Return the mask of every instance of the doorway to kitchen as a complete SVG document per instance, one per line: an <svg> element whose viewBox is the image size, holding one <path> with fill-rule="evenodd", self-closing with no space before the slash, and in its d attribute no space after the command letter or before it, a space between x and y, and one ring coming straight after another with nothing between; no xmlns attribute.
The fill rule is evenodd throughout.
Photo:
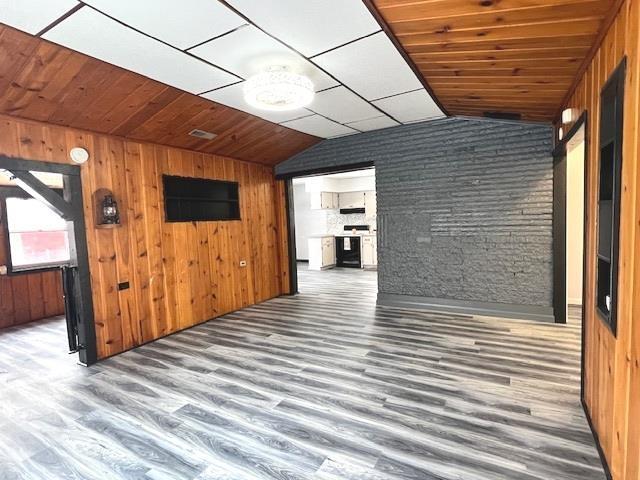
<svg viewBox="0 0 640 480"><path fill-rule="evenodd" d="M295 233L295 256L298 279L298 291L304 293L316 291L321 286L326 289L332 285L342 288L359 283L362 289L377 289L378 242L377 235L377 204L375 168L371 167L339 172L331 172L294 178L290 185L291 193L289 197L293 207L293 229Z"/></svg>

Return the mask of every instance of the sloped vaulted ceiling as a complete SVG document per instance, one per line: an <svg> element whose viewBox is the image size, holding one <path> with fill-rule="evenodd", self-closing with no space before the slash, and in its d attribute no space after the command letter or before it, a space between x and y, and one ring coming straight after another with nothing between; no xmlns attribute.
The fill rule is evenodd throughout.
<svg viewBox="0 0 640 480"><path fill-rule="evenodd" d="M435 95L450 114L478 116L486 112L519 113L524 119L546 121L552 120L583 64L597 41L598 36L609 18L613 18L621 2L617 0L364 0L377 10L430 85Z"/></svg>

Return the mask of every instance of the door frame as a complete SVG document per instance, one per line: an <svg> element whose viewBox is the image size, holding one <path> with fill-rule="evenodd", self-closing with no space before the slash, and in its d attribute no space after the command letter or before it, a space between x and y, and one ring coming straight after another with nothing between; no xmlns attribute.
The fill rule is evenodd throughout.
<svg viewBox="0 0 640 480"><path fill-rule="evenodd" d="M295 219L294 197L293 190L293 179L305 177L327 175L367 169L375 166L374 161L370 161L344 165L338 165L322 167L311 169L288 172L280 174L276 174L276 180L284 180L285 190L287 225L288 250L290 275L290 295L295 295L299 293L298 284L296 250Z"/></svg>
<svg viewBox="0 0 640 480"><path fill-rule="evenodd" d="M38 195L39 199L55 210L64 209L69 231L70 257L70 265L78 268L79 290L75 296L75 304L78 315L77 334L79 362L87 367L97 362L97 344L95 332L95 322L89 265L87 236L84 212L84 202L82 191L81 171L80 166L25 159L0 155L0 168L28 175L30 171L54 173L63 175L64 190L62 199L55 193L56 197L50 197L50 192L55 192L37 179L33 180L42 195ZM50 198L54 205L46 200Z"/></svg>
<svg viewBox="0 0 640 480"><path fill-rule="evenodd" d="M584 366L586 339L585 333L586 327L586 317L585 308L587 304L587 261L588 253L586 248L589 211L589 189L588 181L590 174L590 150L589 119L588 112L584 111L569 131L558 144L553 152L554 160L559 157L564 157L564 176L566 180L566 167L567 145L583 126L584 128L584 181L583 240L582 292L581 333L581 360L580 383L580 398L584 404L585 366ZM556 224L555 220L556 216L554 212L554 222L553 226L554 236L554 313L558 307L555 303L556 299L555 291L558 286L555 282L559 276L562 280L562 289L565 293L564 306L566 312L566 190L566 181L561 189L565 199L564 203L565 207L562 224ZM562 253L562 261L559 265L555 263L556 257L555 252L556 232L563 237ZM554 180L554 210L555 208L555 196L561 192L556 192L556 183ZM561 270L560 274L556 275L556 270Z"/></svg>

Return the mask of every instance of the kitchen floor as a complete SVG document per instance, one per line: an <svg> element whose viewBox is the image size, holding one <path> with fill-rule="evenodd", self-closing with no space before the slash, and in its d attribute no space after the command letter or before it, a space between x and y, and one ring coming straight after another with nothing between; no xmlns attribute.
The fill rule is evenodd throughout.
<svg viewBox="0 0 640 480"><path fill-rule="evenodd" d="M87 369L61 359L59 353L44 353L44 360L28 352L55 348L51 342L40 342L37 335L21 335L17 344L0 342L0 479L157 479L242 480L270 479L375 480L437 479L458 480L604 480L597 452L579 403L580 337L577 323L565 326L508 320L432 314L420 311L375 307L376 273L362 270L316 272L301 268L299 272L301 295L276 299L226 316L118 356ZM54 322L43 325L44 330L60 329Z"/></svg>

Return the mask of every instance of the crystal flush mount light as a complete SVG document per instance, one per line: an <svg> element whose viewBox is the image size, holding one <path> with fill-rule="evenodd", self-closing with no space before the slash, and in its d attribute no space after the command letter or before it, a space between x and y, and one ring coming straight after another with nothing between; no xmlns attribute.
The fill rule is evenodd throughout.
<svg viewBox="0 0 640 480"><path fill-rule="evenodd" d="M264 72L256 75L247 80L244 87L244 94L246 102L250 105L261 110L278 111L286 111L298 109L309 105L314 97L314 86L310 79L302 75L292 72L288 67L271 67Z"/></svg>

